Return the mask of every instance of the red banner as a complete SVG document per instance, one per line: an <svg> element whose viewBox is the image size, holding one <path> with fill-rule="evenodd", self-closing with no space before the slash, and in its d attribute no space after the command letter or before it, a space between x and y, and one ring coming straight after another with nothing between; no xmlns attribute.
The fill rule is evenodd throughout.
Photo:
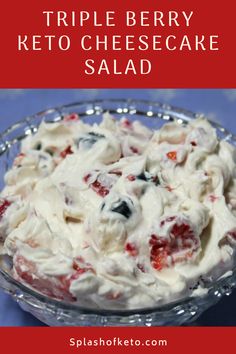
<svg viewBox="0 0 236 354"><path fill-rule="evenodd" d="M1 350L10 354L22 352L25 354L38 353L55 353L59 354L76 353L98 353L102 352L109 353L152 353L157 352L165 354L182 353L198 354L204 352L214 352L214 354L221 354L233 351L236 332L236 328L225 328L221 327L215 328L196 328L192 327L180 328L165 328L161 327L151 328L94 328L69 328L20 328L2 328L0 332Z"/></svg>
<svg viewBox="0 0 236 354"><path fill-rule="evenodd" d="M143 88L196 87L236 87L236 76L234 68L236 60L236 52L234 46L234 0L229 0L223 3L211 0L204 2L184 0L160 1L143 1L121 0L114 2L109 1L73 0L68 1L48 0L35 1L24 0L12 2L1 2L1 18L0 25L1 47L0 86L4 88L19 87L70 87L99 88L138 87Z"/></svg>

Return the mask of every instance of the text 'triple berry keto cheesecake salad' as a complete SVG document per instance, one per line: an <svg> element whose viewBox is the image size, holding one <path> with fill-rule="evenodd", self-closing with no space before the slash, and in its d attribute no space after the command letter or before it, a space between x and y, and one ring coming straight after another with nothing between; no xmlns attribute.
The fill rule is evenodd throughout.
<svg viewBox="0 0 236 354"><path fill-rule="evenodd" d="M65 301L71 301L81 306L111 309L135 309L162 305L191 295L199 296L207 292L208 284L219 277L228 275L235 265L236 231L236 149L225 141L219 141L214 128L204 119L197 119L184 126L174 122L165 124L158 130L151 130L138 121L130 121L125 117L120 120L114 119L109 113L105 113L100 124L87 124L75 114L67 115L62 121L53 123L42 122L37 132L22 141L21 153L15 158L13 166L5 175L5 186L0 196L0 254L12 257L14 278L48 296Z"/></svg>

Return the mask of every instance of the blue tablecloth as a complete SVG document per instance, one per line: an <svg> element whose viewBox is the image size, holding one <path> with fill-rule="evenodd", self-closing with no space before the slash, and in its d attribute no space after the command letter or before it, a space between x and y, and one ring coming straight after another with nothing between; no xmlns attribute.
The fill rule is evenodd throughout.
<svg viewBox="0 0 236 354"><path fill-rule="evenodd" d="M160 89L133 90L127 89L85 89L14 89L8 90L4 89L0 89L0 131L2 131L10 125L24 117L45 109L55 106L76 101L93 99L112 98L130 98L147 99L167 103L207 115L212 120L219 122L233 132L236 133L236 120L234 119L236 114L236 90L202 90L188 89L184 90L180 89L175 90L171 89L164 90ZM223 299L217 304L203 314L194 325L207 326L236 326L236 290L232 295ZM0 290L0 326L42 326L43 324L34 318L30 314L23 312L15 302L7 295Z"/></svg>

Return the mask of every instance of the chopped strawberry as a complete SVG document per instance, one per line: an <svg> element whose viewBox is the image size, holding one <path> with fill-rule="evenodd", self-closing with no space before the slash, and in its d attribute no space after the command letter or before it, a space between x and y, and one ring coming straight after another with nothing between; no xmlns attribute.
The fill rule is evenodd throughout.
<svg viewBox="0 0 236 354"><path fill-rule="evenodd" d="M163 238L159 238L159 237L153 234L152 234L150 239L149 241L149 245L154 246L158 246L159 248L164 247L166 247L168 245L168 241L167 240Z"/></svg>
<svg viewBox="0 0 236 354"><path fill-rule="evenodd" d="M176 161L177 159L177 152L175 151L171 151L166 154L169 159L173 161Z"/></svg>
<svg viewBox="0 0 236 354"><path fill-rule="evenodd" d="M149 242L150 247L151 246L155 245L158 239L158 237L156 235L152 234L150 239Z"/></svg>
<svg viewBox="0 0 236 354"><path fill-rule="evenodd" d="M16 156L19 157L25 157L27 155L24 153L20 153Z"/></svg>
<svg viewBox="0 0 236 354"><path fill-rule="evenodd" d="M121 124L123 127L128 128L132 128L132 122L126 118L124 118L123 120L122 118Z"/></svg>
<svg viewBox="0 0 236 354"><path fill-rule="evenodd" d="M14 258L14 269L16 278L20 278L22 280L27 284L31 286L35 289L48 296L61 300L65 300L72 301L76 299L71 295L69 291L69 282L67 276L56 276L52 277L46 276L42 276L38 271L35 263L26 259L26 258L20 255L16 255Z"/></svg>
<svg viewBox="0 0 236 354"><path fill-rule="evenodd" d="M82 257L78 257L74 259L72 267L77 272L74 272L70 278L70 280L73 280L78 278L79 276L80 275L86 272L90 271L94 273L94 269L92 268L91 264L85 262L83 258Z"/></svg>
<svg viewBox="0 0 236 354"><path fill-rule="evenodd" d="M78 279L81 274L83 274L89 270L85 268L80 268L77 264L76 268L74 264L73 265L73 270L74 268L76 272L72 274L71 278L70 276L70 281L72 281Z"/></svg>
<svg viewBox="0 0 236 354"><path fill-rule="evenodd" d="M197 143L195 141L191 141L190 144L195 147L196 145L197 147Z"/></svg>
<svg viewBox="0 0 236 354"><path fill-rule="evenodd" d="M19 153L16 157L13 164L15 165L13 166L17 166L21 164L22 160L26 155L23 153Z"/></svg>
<svg viewBox="0 0 236 354"><path fill-rule="evenodd" d="M88 181L91 176L91 174L87 174L86 177L85 175L83 179L85 183L88 183Z"/></svg>
<svg viewBox="0 0 236 354"><path fill-rule="evenodd" d="M66 116L65 116L63 120L67 122L70 121L78 121L79 119L79 118L78 114L74 113L70 114Z"/></svg>
<svg viewBox="0 0 236 354"><path fill-rule="evenodd" d="M134 257L138 255L138 250L135 244L133 243L128 243L125 245L125 249L129 254L130 255Z"/></svg>
<svg viewBox="0 0 236 354"><path fill-rule="evenodd" d="M219 245L220 247L225 245L228 244L235 247L236 245L236 229L234 229L232 230L227 232L225 236L220 240Z"/></svg>
<svg viewBox="0 0 236 354"><path fill-rule="evenodd" d="M153 246L151 250L151 263L154 269L158 270L159 271L163 269L163 268L168 266L167 260L168 254L166 250L161 248L159 248L155 246Z"/></svg>
<svg viewBox="0 0 236 354"><path fill-rule="evenodd" d="M176 216L171 216L166 218L166 222L171 222L176 219Z"/></svg>
<svg viewBox="0 0 236 354"><path fill-rule="evenodd" d="M70 288L71 282L79 278L83 274L87 272L95 272L90 264L84 262L81 256L74 259L72 266L72 274L64 276L48 276L40 274L35 263L26 259L26 258L20 255L16 255L14 258L14 270L17 279L18 277L23 281L42 293L48 296L62 300L72 301L76 300L70 292Z"/></svg>
<svg viewBox="0 0 236 354"><path fill-rule="evenodd" d="M209 199L213 204L216 200L220 199L214 195L210 195L209 198Z"/></svg>
<svg viewBox="0 0 236 354"><path fill-rule="evenodd" d="M75 271L76 269L76 272L79 268L80 270L80 268L77 262L74 261L72 266Z"/></svg>
<svg viewBox="0 0 236 354"><path fill-rule="evenodd" d="M131 146L130 149L134 154L138 154L139 152L138 148L137 148L133 146Z"/></svg>
<svg viewBox="0 0 236 354"><path fill-rule="evenodd" d="M166 236L160 236L152 234L149 241L149 244L151 248L150 253L150 260L153 267L159 271L166 267L173 265L177 262L181 262L186 260L192 257L193 253L199 248L200 244L200 240L195 235L191 227L187 221L178 221L176 217L172 216L160 221L160 229L168 222L172 222L173 224L170 229Z"/></svg>
<svg viewBox="0 0 236 354"><path fill-rule="evenodd" d="M230 237L236 241L236 230L235 230L228 232L228 234Z"/></svg>
<svg viewBox="0 0 236 354"><path fill-rule="evenodd" d="M102 185L99 181L96 181L94 182L90 185L93 190L98 194L103 197L104 197L109 194L110 190L106 187Z"/></svg>
<svg viewBox="0 0 236 354"><path fill-rule="evenodd" d="M64 159L67 155L72 154L73 154L73 150L72 152L71 147L70 145L62 151L60 152L60 156Z"/></svg>
<svg viewBox="0 0 236 354"><path fill-rule="evenodd" d="M118 178L115 176L110 175L112 174L105 174L101 173L97 175L96 180L93 179L92 178L94 174L90 173L83 177L84 182L89 185L89 187L102 197L104 197L109 194L110 190L115 182L115 180ZM91 178L92 180L92 183L90 180Z"/></svg>
<svg viewBox="0 0 236 354"><path fill-rule="evenodd" d="M163 226L164 226L166 222L171 222L176 219L176 216L171 216L169 217L168 217L164 220L161 221L160 225Z"/></svg>
<svg viewBox="0 0 236 354"><path fill-rule="evenodd" d="M0 219L2 218L7 209L11 204L11 202L6 199L0 199Z"/></svg>
<svg viewBox="0 0 236 354"><path fill-rule="evenodd" d="M159 185L159 181L158 176L153 176L152 178L152 182L157 185L158 183Z"/></svg>
<svg viewBox="0 0 236 354"><path fill-rule="evenodd" d="M81 256L77 256L76 258L75 256L75 261L82 263L85 263L85 261L83 257Z"/></svg>
<svg viewBox="0 0 236 354"><path fill-rule="evenodd" d="M129 181L133 181L137 179L136 178L134 175L131 174L127 176L127 178Z"/></svg>
<svg viewBox="0 0 236 354"><path fill-rule="evenodd" d="M117 292L109 293L107 294L106 297L108 300L115 300L121 297L122 294L120 292L116 291Z"/></svg>

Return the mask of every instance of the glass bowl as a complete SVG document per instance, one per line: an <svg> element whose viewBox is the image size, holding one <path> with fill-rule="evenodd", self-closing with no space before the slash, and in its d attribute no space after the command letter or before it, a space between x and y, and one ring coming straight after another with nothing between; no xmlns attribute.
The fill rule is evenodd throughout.
<svg viewBox="0 0 236 354"><path fill-rule="evenodd" d="M18 302L21 307L46 324L53 326L151 326L178 325L195 320L201 313L214 304L224 295L229 295L236 284L236 269L229 275L209 284L208 292L204 296L184 298L178 301L157 307L134 310L112 310L84 308L74 304L52 299L14 280L11 274L11 265L5 261L4 257L0 257L0 286ZM75 103L44 111L27 118L15 124L0 135L0 189L4 184L4 174L12 165L14 159L20 150L21 140L28 135L35 133L41 121L53 122L62 120L65 115L72 113L78 113L80 118L91 124L101 120L102 113L109 111L115 118L119 119L124 115L131 120L138 119L151 128L159 128L168 121L175 121L179 124L185 124L199 116L191 112L154 102L135 100L113 100L109 99ZM216 129L219 139L225 139L236 147L236 136L231 134L217 123L211 122Z"/></svg>

